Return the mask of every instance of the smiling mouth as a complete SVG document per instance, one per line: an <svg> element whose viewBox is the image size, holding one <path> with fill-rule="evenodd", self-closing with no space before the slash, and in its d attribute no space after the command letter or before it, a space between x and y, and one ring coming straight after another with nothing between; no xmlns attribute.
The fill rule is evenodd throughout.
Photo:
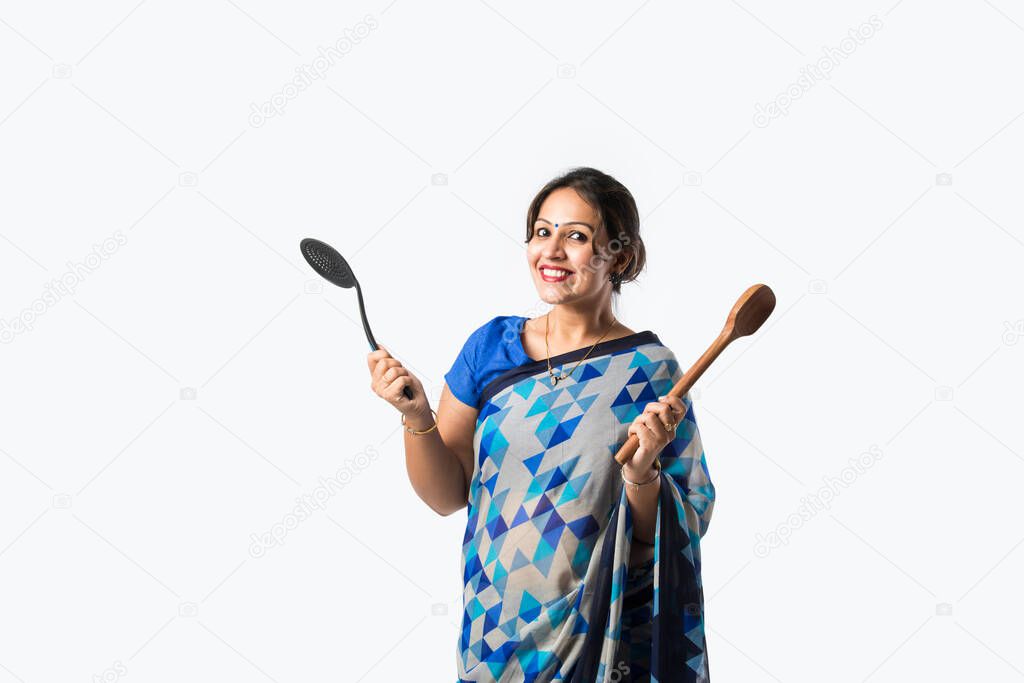
<svg viewBox="0 0 1024 683"><path fill-rule="evenodd" d="M572 273L572 271L554 267L543 266L539 268L542 279L546 282L561 282L566 280Z"/></svg>

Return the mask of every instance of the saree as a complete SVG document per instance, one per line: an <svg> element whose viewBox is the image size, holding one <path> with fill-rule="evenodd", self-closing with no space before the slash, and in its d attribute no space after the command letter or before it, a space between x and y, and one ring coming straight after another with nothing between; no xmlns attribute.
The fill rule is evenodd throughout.
<svg viewBox="0 0 1024 683"><path fill-rule="evenodd" d="M614 455L627 439L629 425L648 405L667 393L683 374L673 353L649 330L599 343L589 353L581 348L549 359L556 374L572 374L552 387L546 361L533 361L508 370L485 385L480 396L473 443L474 457L461 559L464 586L462 620L456 660L459 681L708 682L700 544L710 522L715 496L688 392L682 398L686 410L673 439L659 454L661 468L653 558L630 567L633 533L632 512Z"/></svg>

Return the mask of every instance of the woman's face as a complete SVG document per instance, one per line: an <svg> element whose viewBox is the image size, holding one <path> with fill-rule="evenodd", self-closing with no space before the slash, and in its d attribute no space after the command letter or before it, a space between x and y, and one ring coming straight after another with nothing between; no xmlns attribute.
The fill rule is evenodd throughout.
<svg viewBox="0 0 1024 683"><path fill-rule="evenodd" d="M533 227L533 235L527 245L527 259L540 299L549 304L560 304L592 297L609 296L612 287L609 277L614 259L605 247L607 240L595 209L588 204L571 188L559 188L549 194L540 207L538 217Z"/></svg>

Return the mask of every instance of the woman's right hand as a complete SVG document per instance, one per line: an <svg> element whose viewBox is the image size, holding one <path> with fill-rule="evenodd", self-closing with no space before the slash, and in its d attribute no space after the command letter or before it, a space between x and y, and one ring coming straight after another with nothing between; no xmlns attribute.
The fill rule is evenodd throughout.
<svg viewBox="0 0 1024 683"><path fill-rule="evenodd" d="M369 353L367 357L368 366L371 376L371 388L373 392L392 405L408 418L425 417L428 424L432 422L429 403L421 382L404 367L401 362L391 356L384 346L379 345L378 349ZM408 399L403 393L403 388L408 386L414 398Z"/></svg>

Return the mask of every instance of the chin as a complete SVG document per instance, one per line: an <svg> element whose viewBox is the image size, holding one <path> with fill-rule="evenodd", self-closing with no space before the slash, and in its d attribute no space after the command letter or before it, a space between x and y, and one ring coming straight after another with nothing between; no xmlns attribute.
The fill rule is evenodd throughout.
<svg viewBox="0 0 1024 683"><path fill-rule="evenodd" d="M540 291L540 298L544 303L553 305L566 303L578 298L574 292L555 293L548 291Z"/></svg>
<svg viewBox="0 0 1024 683"><path fill-rule="evenodd" d="M553 291L551 287L548 283L540 282L537 286L537 291L539 299L545 303L550 304L557 304L566 300L565 294Z"/></svg>

